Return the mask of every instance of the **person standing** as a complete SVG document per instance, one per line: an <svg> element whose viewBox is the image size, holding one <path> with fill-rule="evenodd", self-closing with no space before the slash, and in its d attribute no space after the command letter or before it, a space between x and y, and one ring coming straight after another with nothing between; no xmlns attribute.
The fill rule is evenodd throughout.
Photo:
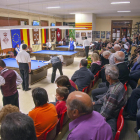
<svg viewBox="0 0 140 140"><path fill-rule="evenodd" d="M85 39L83 43L83 49L85 49L86 57L87 59L88 57L89 49L90 43L87 39L87 37L85 37Z"/></svg>
<svg viewBox="0 0 140 140"><path fill-rule="evenodd" d="M74 45L76 45L73 40L74 39L70 38L69 47L70 52L71 51L75 51L74 50L76 46Z"/></svg>
<svg viewBox="0 0 140 140"><path fill-rule="evenodd" d="M22 40L20 46L20 53L22 50L22 45L25 44L24 40Z"/></svg>
<svg viewBox="0 0 140 140"><path fill-rule="evenodd" d="M15 49L16 53L16 56L20 51L20 49L19 44L17 44Z"/></svg>
<svg viewBox="0 0 140 140"><path fill-rule="evenodd" d="M22 82L22 80L20 76L16 71L12 70L6 68L6 65L4 61L2 60L0 60L0 84L3 97L3 106L8 105L6 104L11 104L16 106L19 107L18 93L17 86L21 84Z"/></svg>
<svg viewBox="0 0 140 140"><path fill-rule="evenodd" d="M61 60L61 58L58 58L63 56L52 56L51 60L50 60L52 64L53 70L51 80L52 83L54 83L56 74L56 70L58 69L60 73L60 75L63 75L62 68L62 64L63 60ZM62 58L62 59L63 59L64 58Z"/></svg>
<svg viewBox="0 0 140 140"><path fill-rule="evenodd" d="M29 53L26 52L27 48L27 45L25 44L23 44L22 47L23 50L17 55L16 59L19 66L20 73L23 81L22 84L22 86L23 90L27 91L31 89L30 87L29 89L29 74L31 71L31 61Z"/></svg>
<svg viewBox="0 0 140 140"><path fill-rule="evenodd" d="M46 49L49 50L51 49L51 41L50 43L48 38L46 44Z"/></svg>

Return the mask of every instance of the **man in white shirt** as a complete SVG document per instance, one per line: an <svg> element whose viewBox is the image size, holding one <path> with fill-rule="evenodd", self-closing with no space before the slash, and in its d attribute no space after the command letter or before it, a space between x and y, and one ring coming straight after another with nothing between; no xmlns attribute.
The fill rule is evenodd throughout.
<svg viewBox="0 0 140 140"><path fill-rule="evenodd" d="M18 93L17 86L21 84L22 82L22 80L20 76L16 71L12 70L6 68L6 65L4 61L2 60L0 60L0 84L3 97L3 106L8 105L6 104L11 104L16 106L19 107Z"/></svg>
<svg viewBox="0 0 140 140"><path fill-rule="evenodd" d="M29 89L29 74L31 71L31 61L29 53L26 52L27 48L27 46L28 45L24 44L22 46L23 51L22 49L22 52L19 53L16 58L17 62L19 66L20 73L23 81L22 84L23 90L27 91L31 89L30 87Z"/></svg>
<svg viewBox="0 0 140 140"><path fill-rule="evenodd" d="M20 53L22 50L22 45L25 44L24 40L22 40L20 46Z"/></svg>
<svg viewBox="0 0 140 140"><path fill-rule="evenodd" d="M46 49L49 50L51 49L51 41L50 43L48 38L46 44Z"/></svg>
<svg viewBox="0 0 140 140"><path fill-rule="evenodd" d="M59 40L59 45L61 45L62 47L63 43L63 42L62 38L60 42Z"/></svg>
<svg viewBox="0 0 140 140"><path fill-rule="evenodd" d="M83 43L83 49L85 49L86 57L87 59L88 57L89 49L90 43L87 39L87 37L85 37L85 39Z"/></svg>

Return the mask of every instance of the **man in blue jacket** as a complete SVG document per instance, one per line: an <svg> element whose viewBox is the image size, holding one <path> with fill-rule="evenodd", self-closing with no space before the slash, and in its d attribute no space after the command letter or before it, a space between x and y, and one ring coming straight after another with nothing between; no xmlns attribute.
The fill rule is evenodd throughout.
<svg viewBox="0 0 140 140"><path fill-rule="evenodd" d="M69 47L69 48L70 51L74 51L75 47L75 44L72 38L70 38Z"/></svg>

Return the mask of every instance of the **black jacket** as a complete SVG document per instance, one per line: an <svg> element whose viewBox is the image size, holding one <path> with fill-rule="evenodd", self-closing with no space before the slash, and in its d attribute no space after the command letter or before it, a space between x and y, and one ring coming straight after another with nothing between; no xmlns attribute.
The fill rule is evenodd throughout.
<svg viewBox="0 0 140 140"><path fill-rule="evenodd" d="M88 86L89 86L89 85L92 79L93 80L94 79L94 75L92 74L90 70L85 67L82 67L74 73L71 79L71 80L75 82L75 83L78 87L79 91L82 91L83 89L84 88Z"/></svg>
<svg viewBox="0 0 140 140"><path fill-rule="evenodd" d="M96 74L100 69L101 71L101 66L95 63L92 64L90 69L93 74L96 75Z"/></svg>

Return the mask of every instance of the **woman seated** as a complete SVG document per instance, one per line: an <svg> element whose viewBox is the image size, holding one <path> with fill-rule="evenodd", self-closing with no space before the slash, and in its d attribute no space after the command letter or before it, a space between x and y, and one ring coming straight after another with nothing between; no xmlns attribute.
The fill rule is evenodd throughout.
<svg viewBox="0 0 140 140"><path fill-rule="evenodd" d="M77 91L78 89L76 84L71 80L69 80L69 78L67 76L63 75L59 77L58 77L55 82L57 85L57 87L67 87L69 91L69 93L74 92L72 91Z"/></svg>
<svg viewBox="0 0 140 140"><path fill-rule="evenodd" d="M100 69L101 71L101 62L98 54L97 53L93 53L91 56L92 63L91 64L91 68L90 69L93 74L96 75L96 74Z"/></svg>
<svg viewBox="0 0 140 140"><path fill-rule="evenodd" d="M55 127L56 123L57 125L58 119L56 109L54 105L50 103L49 105L48 101L48 97L47 93L45 89L41 88L37 87L39 88L35 88L32 92L32 95L35 106L35 108L31 111L30 111L28 115L33 119L36 132L36 135L38 140L42 140L44 137L45 132L50 129L54 127Z"/></svg>

